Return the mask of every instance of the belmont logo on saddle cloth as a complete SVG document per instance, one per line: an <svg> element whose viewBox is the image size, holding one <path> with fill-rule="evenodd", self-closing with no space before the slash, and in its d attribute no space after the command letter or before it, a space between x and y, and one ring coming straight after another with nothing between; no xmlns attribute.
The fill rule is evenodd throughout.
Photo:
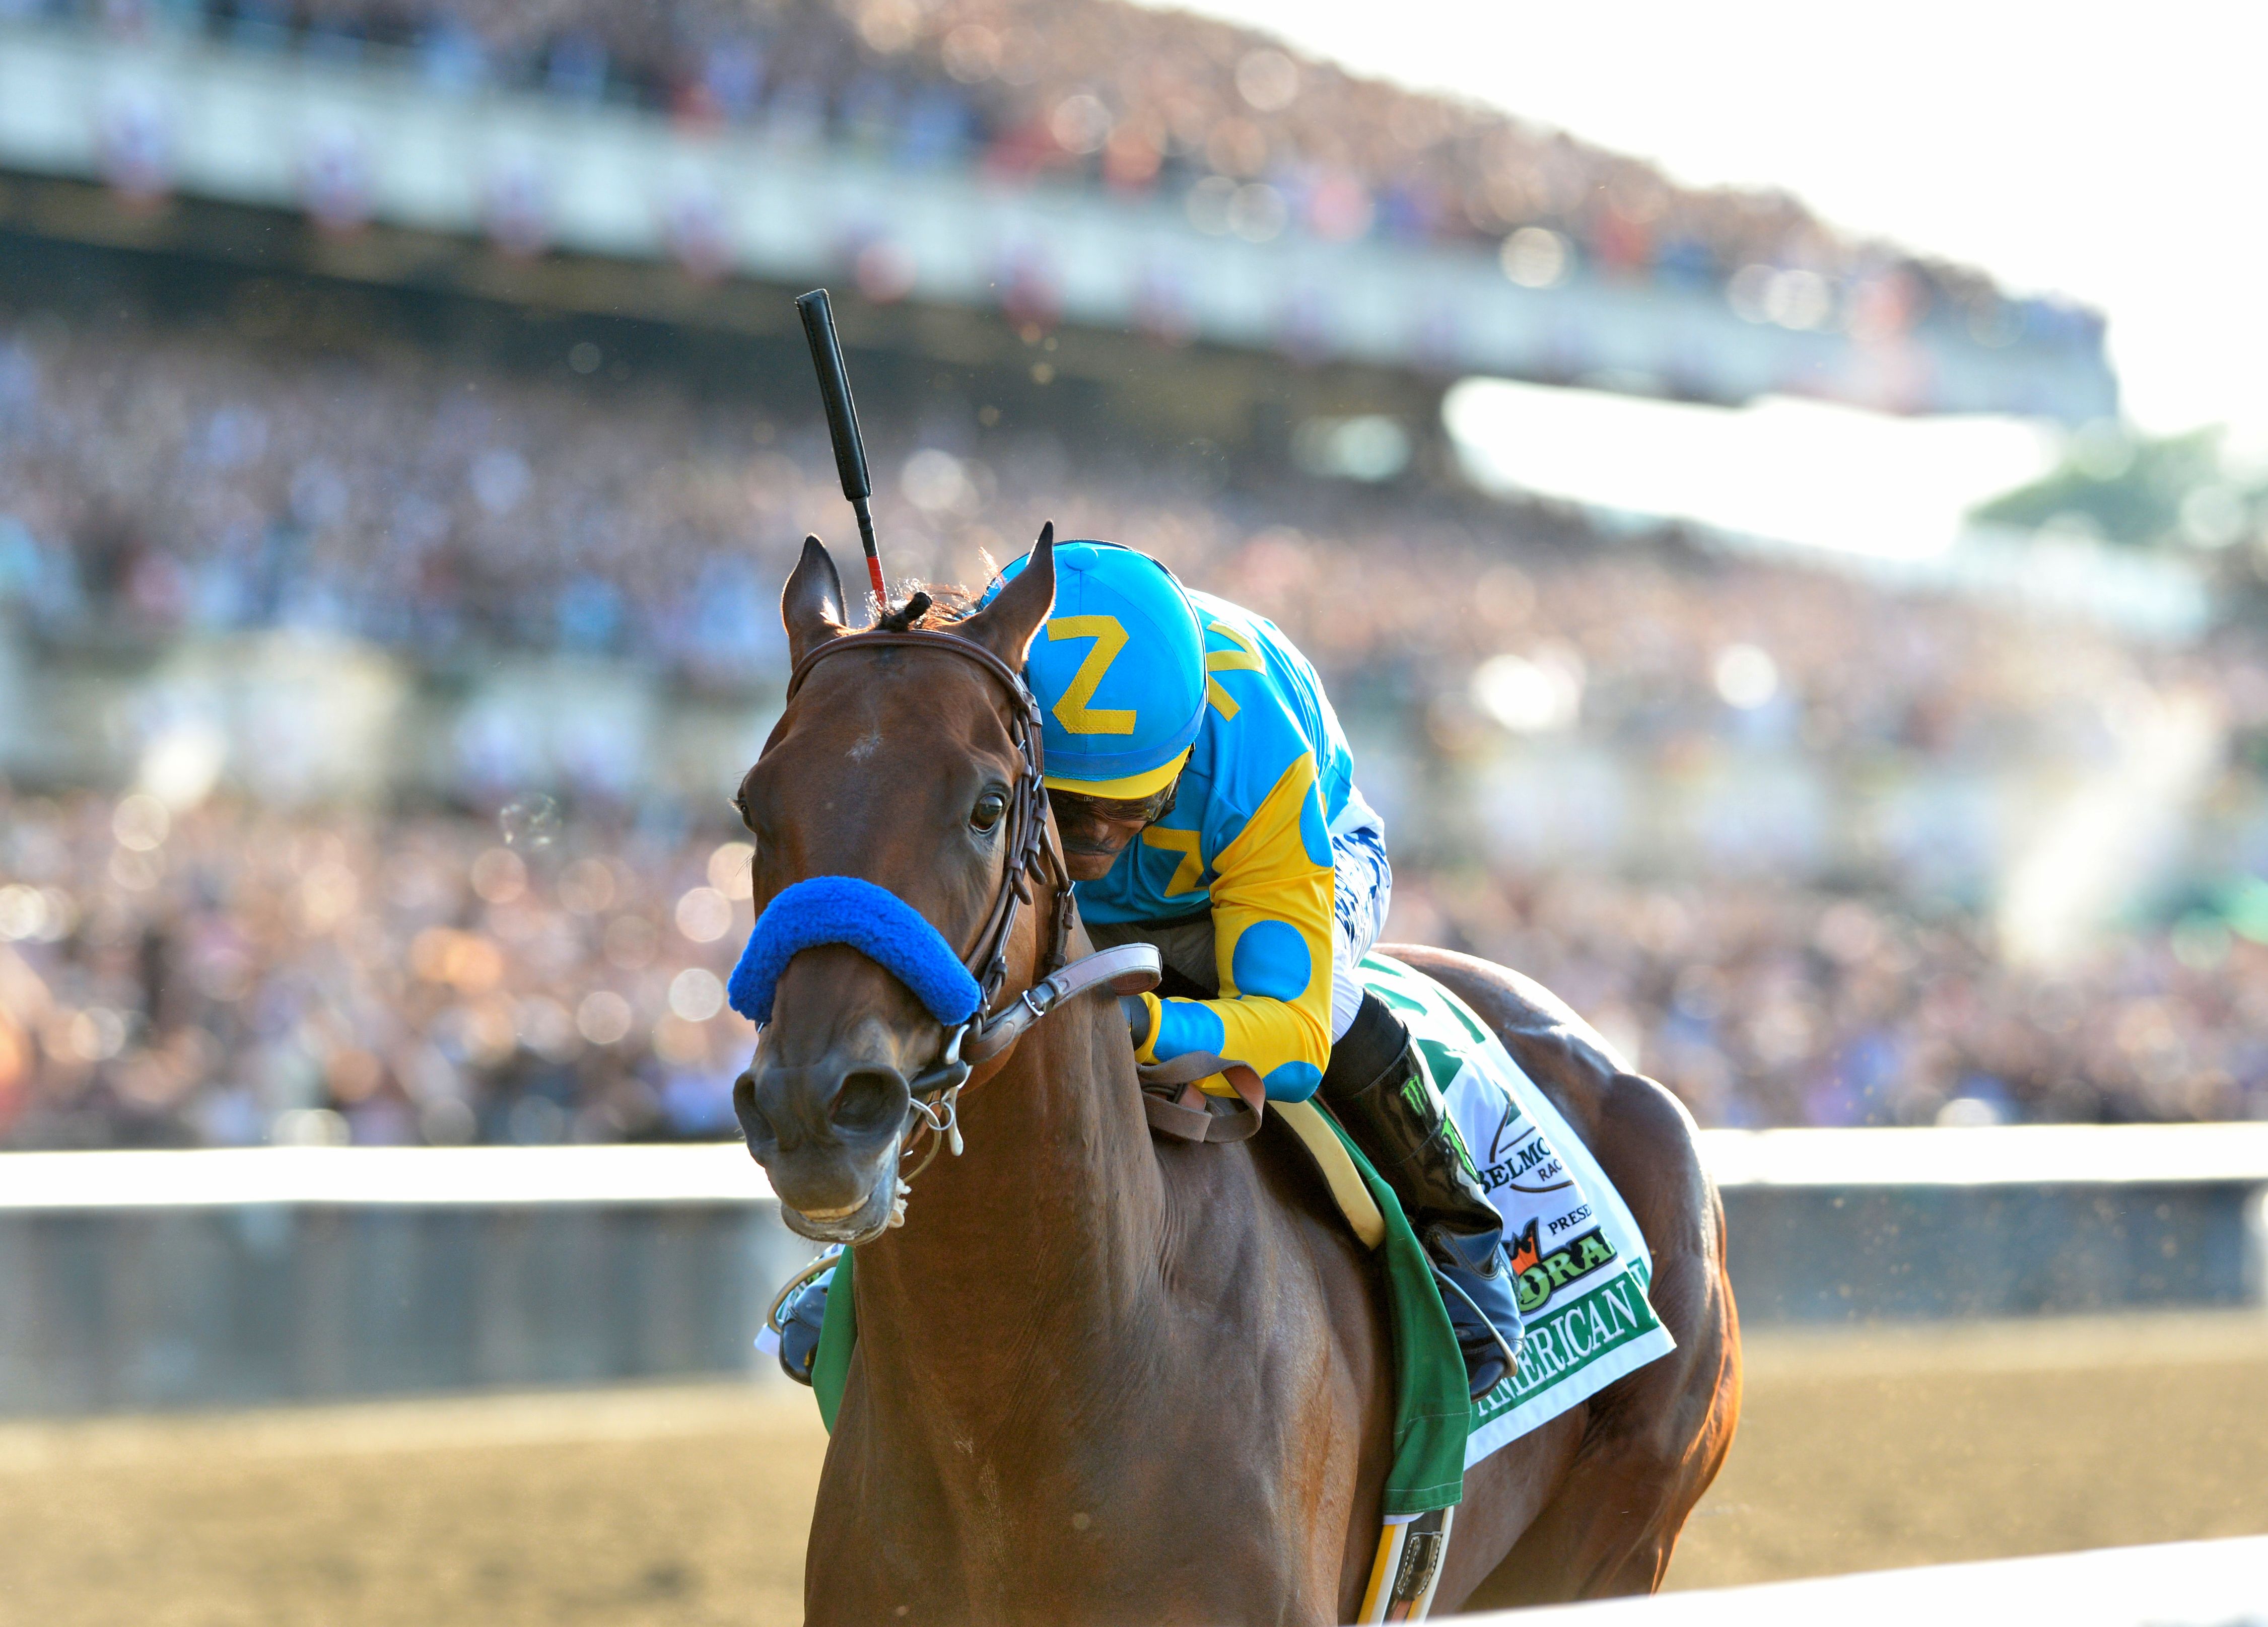
<svg viewBox="0 0 2268 1627"><path fill-rule="evenodd" d="M1636 1221L1580 1138L1480 1020L1443 986L1387 956L1373 954L1360 962L1365 982L1409 1028L1493 1204L1503 1215L1527 1336L1518 1369L1474 1405L1464 1462L1468 1468L1675 1346L1646 1299L1652 1258Z"/></svg>

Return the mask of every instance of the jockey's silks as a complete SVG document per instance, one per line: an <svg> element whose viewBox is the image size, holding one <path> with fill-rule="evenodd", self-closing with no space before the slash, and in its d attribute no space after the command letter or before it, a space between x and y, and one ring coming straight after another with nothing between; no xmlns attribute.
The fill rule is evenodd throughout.
<svg viewBox="0 0 2268 1627"><path fill-rule="evenodd" d="M1076 884L1079 908L1095 922L1159 922L1211 912L1221 998L1211 1000L1143 998L1151 1008L1151 1034L1138 1054L1145 1064L1203 1053L1251 1069L1275 1100L1303 1100L1316 1089L1330 1050L1333 904L1331 832L1378 821L1353 785L1351 754L1314 669L1273 623L1210 594L1189 593L1205 629L1207 705L1170 811L1125 850L1104 878ZM1215 1079L1205 1088L1226 1094L1226 1082Z"/></svg>

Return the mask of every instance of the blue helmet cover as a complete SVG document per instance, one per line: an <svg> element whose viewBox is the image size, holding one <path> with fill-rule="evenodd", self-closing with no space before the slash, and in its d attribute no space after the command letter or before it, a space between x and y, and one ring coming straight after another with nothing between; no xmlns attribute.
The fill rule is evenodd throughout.
<svg viewBox="0 0 2268 1627"><path fill-rule="evenodd" d="M1042 710L1046 773L1049 782L1102 787L1157 773L1175 762L1194 741L1204 719L1206 695L1204 636L1196 613L1177 579L1164 565L1137 550L1106 542L1074 540L1055 545L1056 598L1049 620L1031 644L1027 674ZM986 603L1027 565L1029 555L1009 564L983 595Z"/></svg>

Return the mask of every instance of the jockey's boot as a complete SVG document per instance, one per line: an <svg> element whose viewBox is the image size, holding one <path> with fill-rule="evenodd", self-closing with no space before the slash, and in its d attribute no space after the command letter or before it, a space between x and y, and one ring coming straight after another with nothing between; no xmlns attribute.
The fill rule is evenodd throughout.
<svg viewBox="0 0 2268 1627"><path fill-rule="evenodd" d="M794 1285L777 1304L774 1314L778 1325L777 1332L769 1325L760 1332L755 1342L758 1351L775 1352L782 1370L789 1378L809 1388L813 1382L813 1372L823 1325L828 1293L835 1273L831 1263L827 1269ZM838 1246L821 1257L830 1262L842 1252Z"/></svg>
<svg viewBox="0 0 2268 1627"><path fill-rule="evenodd" d="M1466 1361L1473 1396L1484 1395L1506 1374L1521 1343L1521 1322L1502 1237L1502 1218L1483 1192L1475 1168L1406 1028L1374 994L1366 994L1354 1022L1335 1046L1319 1090L1323 1101L1395 1193L1444 1285L1442 1297Z"/></svg>

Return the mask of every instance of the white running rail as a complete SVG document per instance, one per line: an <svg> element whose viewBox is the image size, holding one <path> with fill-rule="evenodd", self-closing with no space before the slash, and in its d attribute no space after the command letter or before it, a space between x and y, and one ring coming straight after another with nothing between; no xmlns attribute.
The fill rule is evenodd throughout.
<svg viewBox="0 0 2268 1627"><path fill-rule="evenodd" d="M0 1154L0 1210L115 1210L263 1205L511 1206L534 1204L701 1204L764 1203L773 1196L764 1174L740 1143L702 1145L634 1145L533 1147L381 1148L284 1147L177 1151L120 1151Z"/></svg>
<svg viewBox="0 0 2268 1627"><path fill-rule="evenodd" d="M481 1206L552 1204L648 1204L765 1203L772 1197L766 1178L739 1143L702 1145L439 1148L276 1148L0 1153L0 1211L206 1207L254 1204ZM1704 1160L1723 1187L1884 1187L2229 1183L2268 1185L2268 1123L2141 1126L2033 1126L1982 1129L1705 1130L1701 1135Z"/></svg>
<svg viewBox="0 0 2268 1627"><path fill-rule="evenodd" d="M2268 1122L2115 1126L2062 1124L1979 1128L1718 1130L1701 1131L1704 1159L1720 1186L1847 1187L2179 1184L2195 1182L2268 1182Z"/></svg>
<svg viewBox="0 0 2268 1627"><path fill-rule="evenodd" d="M2268 1535L2225 1540L2102 1550L2075 1554L1895 1571L1458 1617L1473 1627L2268 1627Z"/></svg>

